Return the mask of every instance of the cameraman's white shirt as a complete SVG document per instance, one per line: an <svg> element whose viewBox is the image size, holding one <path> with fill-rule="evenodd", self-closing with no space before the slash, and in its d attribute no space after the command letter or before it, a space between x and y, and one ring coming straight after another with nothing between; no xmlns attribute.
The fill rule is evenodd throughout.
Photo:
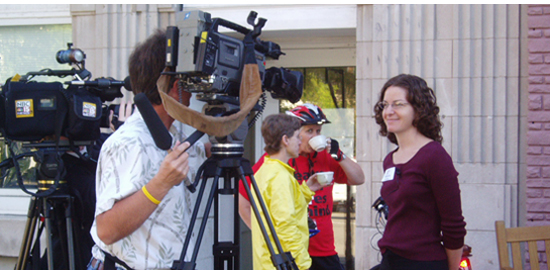
<svg viewBox="0 0 550 270"><path fill-rule="evenodd" d="M135 269L169 269L172 265L173 261L179 259L184 243L194 204L191 200L190 193L183 183L172 188L143 225L130 235L111 245L105 245L97 235L97 228L94 220L91 230L91 234L96 244L91 252L96 259L104 260L101 249L122 260ZM112 208L115 202L124 198L136 192L156 175L167 152L157 148L144 121L137 109L119 129L108 138L103 145L99 156L96 178L96 216ZM206 158L203 143L199 141L188 149L190 170L187 176L193 181L199 167ZM175 144L176 138L183 141L187 136L181 132L181 123L175 121L169 131L174 138L172 143ZM187 252L186 260L190 259L191 252ZM188 250L193 250L194 239Z"/></svg>

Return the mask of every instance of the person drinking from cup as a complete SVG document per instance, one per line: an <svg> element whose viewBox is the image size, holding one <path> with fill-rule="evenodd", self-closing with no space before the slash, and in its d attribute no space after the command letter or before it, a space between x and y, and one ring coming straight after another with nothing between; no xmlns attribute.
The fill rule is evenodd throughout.
<svg viewBox="0 0 550 270"><path fill-rule="evenodd" d="M289 159L288 164L295 170L294 175L300 184L307 180L317 172L333 172L333 182L351 185L360 185L364 183L365 177L361 167L354 161L347 157L339 148L339 144L336 140L325 137L321 134L322 125L330 123L320 108L314 104L305 103L285 113L300 120L301 124L300 132L301 142L298 157ZM332 195L333 185L328 185L317 191L309 206L309 217L314 220L320 232L310 239L308 252L312 259L311 269L343 269L334 245L334 237L332 219L333 196ZM250 227L251 214L250 203L242 182L239 180L239 213L246 225ZM320 152L315 151L309 143L312 139L316 142L323 140L327 143L320 143L321 147L316 147ZM261 167L264 161L265 153L252 168L255 172Z"/></svg>
<svg viewBox="0 0 550 270"><path fill-rule="evenodd" d="M294 177L294 169L287 164L288 159L298 157L301 141L299 136L300 122L293 117L283 114L269 115L262 123L261 132L265 142L265 150L268 155L264 157L264 164L255 174L255 179L282 247L285 252L291 252L299 269L308 269L312 263L307 250L309 238L307 206L316 191L322 187L316 180L316 175L309 178L305 185L300 185ZM253 260L254 269L275 269L265 240L255 216L252 225ZM259 208L260 214L263 220L263 224L267 224L264 217L265 213ZM257 195L253 193L254 200L258 201ZM271 239L273 248L277 246Z"/></svg>

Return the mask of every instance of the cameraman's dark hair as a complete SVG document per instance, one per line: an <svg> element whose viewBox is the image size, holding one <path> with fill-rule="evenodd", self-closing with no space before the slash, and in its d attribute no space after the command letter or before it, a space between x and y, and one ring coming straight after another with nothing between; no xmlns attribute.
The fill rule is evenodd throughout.
<svg viewBox="0 0 550 270"><path fill-rule="evenodd" d="M281 142L284 135L286 135L290 138L296 131L300 129L301 123L299 119L285 114L275 114L267 116L262 124L261 131L264 141L266 145L264 149L267 154L271 155L277 153L281 150Z"/></svg>
<svg viewBox="0 0 550 270"><path fill-rule="evenodd" d="M387 131L387 127L383 118L383 110L377 105L383 101L386 90L391 86L397 86L407 90L407 100L414 109L415 115L412 125L417 128L420 133L429 138L441 143L443 140L441 133L442 124L439 118L439 108L436 103L436 97L433 90L429 88L425 80L417 76L406 74L401 74L388 80L383 87L381 91L378 103L375 105L374 110L376 123L380 125L380 135L387 136L391 143L397 144L397 140L395 134Z"/></svg>
<svg viewBox="0 0 550 270"><path fill-rule="evenodd" d="M166 31L157 28L154 33L143 42L137 45L133 52L130 55L128 63L131 87L134 94L145 93L149 100L153 104L160 105L162 102L156 86L157 81L165 67L166 51Z"/></svg>

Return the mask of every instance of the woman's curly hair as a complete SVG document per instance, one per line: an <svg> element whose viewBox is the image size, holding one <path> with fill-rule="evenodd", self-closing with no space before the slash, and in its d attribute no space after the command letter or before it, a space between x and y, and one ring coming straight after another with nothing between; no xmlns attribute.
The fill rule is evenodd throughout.
<svg viewBox="0 0 550 270"><path fill-rule="evenodd" d="M388 80L383 87L381 91L378 103L374 107L375 118L376 122L380 127L379 135L386 136L393 144L398 144L395 134L388 131L383 118L383 111L379 105L383 100L386 90L391 86L396 86L407 90L407 100L414 109L415 115L412 125L417 128L420 133L429 138L441 143L443 140L441 133L442 124L439 118L439 108L436 103L436 97L433 90L429 88L425 80L417 76L406 74L401 74Z"/></svg>

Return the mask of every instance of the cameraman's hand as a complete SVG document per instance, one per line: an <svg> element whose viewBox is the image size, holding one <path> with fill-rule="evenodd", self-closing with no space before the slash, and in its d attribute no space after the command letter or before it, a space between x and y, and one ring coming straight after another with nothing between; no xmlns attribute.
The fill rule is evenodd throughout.
<svg viewBox="0 0 550 270"><path fill-rule="evenodd" d="M181 143L178 141L163 161L157 174L151 181L155 180L159 185L168 190L174 186L180 184L187 175L189 170L188 161L189 154L185 152L190 145L188 142Z"/></svg>

